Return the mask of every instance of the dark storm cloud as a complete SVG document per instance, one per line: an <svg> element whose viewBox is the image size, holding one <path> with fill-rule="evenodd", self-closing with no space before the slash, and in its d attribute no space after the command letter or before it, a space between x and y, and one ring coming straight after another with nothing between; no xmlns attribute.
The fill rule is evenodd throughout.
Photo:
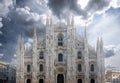
<svg viewBox="0 0 120 83"><path fill-rule="evenodd" d="M16 51L16 47L17 43L18 35L22 34L24 37L26 42L28 38L32 38L33 36L33 28L37 28L37 35L40 36L45 34L44 29L43 20L40 19L42 18L41 14L43 14L47 11L44 10L44 7L40 6L40 5L39 3L39 8L45 11L39 11L39 13L36 9L36 13L35 10L34 9L31 9L33 8L31 7L35 5L28 6L27 5L21 6L17 6L16 4L16 7L12 9L10 9L8 13L7 13L5 17L4 16L2 20L3 28L2 26L1 30L3 34L1 35L0 36L0 43L2 43L2 47L0 47L0 53L3 53L4 55L0 60L9 62L14 58L13 54L14 55ZM38 0L34 0L36 1ZM28 2L26 3L28 4ZM34 10L33 12L32 10L33 10Z"/></svg>
<svg viewBox="0 0 120 83"><path fill-rule="evenodd" d="M105 9L105 8L109 6L110 2L110 0L89 0L88 4L85 9L87 11L91 13L93 13L97 11L101 11Z"/></svg>
<svg viewBox="0 0 120 83"><path fill-rule="evenodd" d="M26 7L26 6L30 8L31 10L30 11L35 13L44 14L42 13L47 13L48 9L45 1L43 0L16 0L16 6L19 7Z"/></svg>
<svg viewBox="0 0 120 83"><path fill-rule="evenodd" d="M78 3L77 4L78 0L49 0L48 3L49 8L53 11L53 15L54 13L57 17L61 18L62 17L68 16L68 15L71 11L73 14L81 16L83 19L87 19L92 15L89 15L89 13L93 13L92 14L98 11L101 11L108 7L109 7L110 3L110 0L89 0L88 4L87 5L84 9L81 9L81 7Z"/></svg>
<svg viewBox="0 0 120 83"><path fill-rule="evenodd" d="M67 7L67 1L65 0L49 0L48 5L52 10L53 11L55 15L60 16L61 12L62 14L63 9Z"/></svg>
<svg viewBox="0 0 120 83"><path fill-rule="evenodd" d="M49 8L51 9L56 16L60 18L68 16L69 13L71 12L76 15L80 15L84 17L87 17L87 13L83 10L81 9L80 5L77 4L77 0L49 0L48 3Z"/></svg>
<svg viewBox="0 0 120 83"><path fill-rule="evenodd" d="M114 50L105 50L105 57L108 58L115 55Z"/></svg>
<svg viewBox="0 0 120 83"><path fill-rule="evenodd" d="M104 50L105 57L108 58L115 56L117 56L120 50L120 45L114 46L116 45L109 45L105 47Z"/></svg>
<svg viewBox="0 0 120 83"><path fill-rule="evenodd" d="M3 22L2 20L4 26L3 26L1 30L3 34L1 35L0 36L0 41L2 44L1 48L0 49L0 53L3 53L4 55L0 60L10 61L11 56L13 56L13 52L15 51L15 46L16 42L15 44L17 38L16 37L16 29L17 28L13 27L14 23L14 20L13 20L9 22L9 20L5 18L3 18Z"/></svg>
<svg viewBox="0 0 120 83"><path fill-rule="evenodd" d="M18 11L13 11L10 13L9 14L7 18L3 18L3 25L4 25L1 30L3 33L0 37L0 42L2 43L2 47L0 49L4 55L0 60L3 60L8 62L11 61L12 58L14 54L15 54L17 41L18 35L22 34L26 39L28 38L32 38L33 34L33 28L36 27L38 32L39 37L40 35L44 35L44 26L42 22L41 22L39 18L36 22L35 17L36 15L31 16L31 12L30 14L26 14L25 12L21 12L20 10ZM21 13L23 14L18 14ZM25 20L28 19L30 20Z"/></svg>
<svg viewBox="0 0 120 83"><path fill-rule="evenodd" d="M41 16L39 14L32 12L31 13L29 8L17 8L15 12L15 14L16 18L15 18L17 26L21 27L22 29L23 27L24 34L28 37L32 37L33 29L33 28L37 27L35 28L38 28L38 34L43 34L40 32L39 31L43 30L44 26L43 21L42 23Z"/></svg>

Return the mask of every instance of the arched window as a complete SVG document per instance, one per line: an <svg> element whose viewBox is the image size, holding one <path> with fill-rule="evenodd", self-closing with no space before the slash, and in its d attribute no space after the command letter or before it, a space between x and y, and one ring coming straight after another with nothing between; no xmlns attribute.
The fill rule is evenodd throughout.
<svg viewBox="0 0 120 83"><path fill-rule="evenodd" d="M27 65L27 72L30 72L31 70L31 66L29 65Z"/></svg>
<svg viewBox="0 0 120 83"><path fill-rule="evenodd" d="M91 64L91 69L92 73L94 70L94 66L95 65Z"/></svg>
<svg viewBox="0 0 120 83"><path fill-rule="evenodd" d="M58 54L58 61L62 62L63 60L63 56L60 52L60 54Z"/></svg>
<svg viewBox="0 0 120 83"><path fill-rule="evenodd" d="M78 71L81 72L82 71L82 67L81 64L78 64Z"/></svg>
<svg viewBox="0 0 120 83"><path fill-rule="evenodd" d="M90 83L95 83L95 80L93 79L91 79Z"/></svg>
<svg viewBox="0 0 120 83"><path fill-rule="evenodd" d="M82 79L78 79L78 83L82 83Z"/></svg>
<svg viewBox="0 0 120 83"><path fill-rule="evenodd" d="M44 57L44 53L41 51L39 55L39 59L43 59Z"/></svg>
<svg viewBox="0 0 120 83"><path fill-rule="evenodd" d="M41 73L43 70L43 64L40 64L39 69Z"/></svg>
<svg viewBox="0 0 120 83"><path fill-rule="evenodd" d="M58 46L63 46L63 36L64 35L60 34L58 36Z"/></svg>
<svg viewBox="0 0 120 83"><path fill-rule="evenodd" d="M77 58L80 59L82 58L82 53L79 51L77 54Z"/></svg>
<svg viewBox="0 0 120 83"><path fill-rule="evenodd" d="M26 83L31 83L31 80L29 79L28 78Z"/></svg>

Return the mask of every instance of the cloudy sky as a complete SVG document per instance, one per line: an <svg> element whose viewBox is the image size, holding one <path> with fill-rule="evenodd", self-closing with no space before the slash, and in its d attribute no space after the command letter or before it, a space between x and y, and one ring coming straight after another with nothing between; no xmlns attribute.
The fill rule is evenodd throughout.
<svg viewBox="0 0 120 83"><path fill-rule="evenodd" d="M102 35L104 42L105 60L105 64L107 69L115 68L116 69L120 69L119 61L120 55L120 37L119 39L120 31L120 1L118 0L0 0L0 60L7 62L11 62L14 63L17 40L19 34L23 34L25 38L26 47L30 42L31 44L31 39L32 35L33 27L37 27L39 36L44 35L43 31L45 22L46 15L52 16L57 20L61 20L65 21L69 14L71 14L74 16L76 28L78 33L81 34L83 33L83 30L86 24L88 32L89 39L89 43L93 46L95 46L97 37Z"/></svg>

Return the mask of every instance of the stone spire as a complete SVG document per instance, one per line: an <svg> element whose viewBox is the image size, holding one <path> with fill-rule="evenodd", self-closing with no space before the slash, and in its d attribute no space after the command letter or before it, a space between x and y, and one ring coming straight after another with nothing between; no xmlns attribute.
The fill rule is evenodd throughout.
<svg viewBox="0 0 120 83"><path fill-rule="evenodd" d="M103 38L101 36L100 41L100 51L103 52Z"/></svg>
<svg viewBox="0 0 120 83"><path fill-rule="evenodd" d="M37 37L36 28L34 28L33 39L33 56L37 51Z"/></svg>
<svg viewBox="0 0 120 83"><path fill-rule="evenodd" d="M20 35L18 38L18 40L17 53L17 57L21 63L22 62L23 62L25 50L24 43L24 37L23 39ZM20 58L21 58L21 59L20 60Z"/></svg>
<svg viewBox="0 0 120 83"><path fill-rule="evenodd" d="M33 68L32 71L32 75L33 79L32 77L32 83L36 83L37 81L37 77L36 79L37 73L37 37L36 28L34 28L33 39L33 52L32 56L33 58L32 57L33 61L32 65L33 63L32 68Z"/></svg>
<svg viewBox="0 0 120 83"><path fill-rule="evenodd" d="M86 26L85 24L84 35L84 39L83 37L84 41L84 47L85 51L88 51L88 47L87 36L87 31Z"/></svg>
<svg viewBox="0 0 120 83"><path fill-rule="evenodd" d="M20 34L18 38L17 49L17 53L16 51L17 58L17 62L20 62L21 48L21 38ZM20 72L20 64L18 63L15 65L17 66L17 70L15 71ZM18 74L17 75L19 78ZM18 81L17 83L19 83Z"/></svg>
<svg viewBox="0 0 120 83"><path fill-rule="evenodd" d="M22 75L21 79L21 83L25 82L24 81L24 57L25 49L24 42L24 38L22 36L21 41L21 77Z"/></svg>
<svg viewBox="0 0 120 83"><path fill-rule="evenodd" d="M97 56L97 73L98 79L98 83L105 83L104 77L105 79L104 75L105 76L104 62L103 48L103 42L102 37L98 37L97 40L96 50Z"/></svg>
<svg viewBox="0 0 120 83"><path fill-rule="evenodd" d="M18 37L17 49L16 56L17 54L17 59L16 63L17 61L16 68L16 73L17 71L16 76L16 83L20 83L20 78L19 80L20 76L20 66L21 64L17 62L20 62L20 54L21 46L20 48L21 44L21 36Z"/></svg>
<svg viewBox="0 0 120 83"><path fill-rule="evenodd" d="M103 52L103 41L102 37L98 37L97 39L96 48L96 52L98 52L98 54Z"/></svg>
<svg viewBox="0 0 120 83"><path fill-rule="evenodd" d="M103 48L103 39L104 38L100 37L100 51L101 57L100 55L101 61L101 83L105 83L105 68L104 63L105 65L104 61L104 57Z"/></svg>
<svg viewBox="0 0 120 83"><path fill-rule="evenodd" d="M97 72L98 80L97 78L98 82L99 83L101 83L101 72L100 74L101 69L101 65L100 60L101 62L100 57L100 38L98 36L97 40L96 47L97 61Z"/></svg>
<svg viewBox="0 0 120 83"><path fill-rule="evenodd" d="M96 48L96 52L100 51L99 50L99 45L100 41L99 40L99 36L97 39Z"/></svg>
<svg viewBox="0 0 120 83"><path fill-rule="evenodd" d="M101 45L100 47L101 41L100 37L97 37L96 48L97 57L99 58L101 53L100 54L101 49L100 51Z"/></svg>
<svg viewBox="0 0 120 83"><path fill-rule="evenodd" d="M85 83L88 83L89 77L89 52L88 48L87 35L86 25L85 24L84 35L84 56L85 66L86 64L85 69Z"/></svg>
<svg viewBox="0 0 120 83"><path fill-rule="evenodd" d="M21 36L21 34L18 38L17 52L17 63L18 61L17 66L17 70L16 71L20 73L17 73L16 80L17 78L16 83L23 83L24 81L24 69L23 71L24 67L24 54L25 50L24 45L24 40Z"/></svg>
<svg viewBox="0 0 120 83"><path fill-rule="evenodd" d="M33 39L33 51L36 51L37 47L37 37L36 28L34 28Z"/></svg>
<svg viewBox="0 0 120 83"><path fill-rule="evenodd" d="M50 41L49 43L50 39L50 22L48 21L50 21L48 16L47 14L46 23L46 42L45 40L46 44L46 55L49 55L49 52L50 48L49 50L50 45L49 47L50 43L49 45ZM45 57L46 61L45 66L46 71L45 74L47 80L46 81L45 79L46 83L49 83L49 78L50 80L49 76L49 72L50 74L49 69L49 56L47 56Z"/></svg>
<svg viewBox="0 0 120 83"><path fill-rule="evenodd" d="M21 41L21 51L22 55L24 55L25 49L24 42L24 38L22 36Z"/></svg>

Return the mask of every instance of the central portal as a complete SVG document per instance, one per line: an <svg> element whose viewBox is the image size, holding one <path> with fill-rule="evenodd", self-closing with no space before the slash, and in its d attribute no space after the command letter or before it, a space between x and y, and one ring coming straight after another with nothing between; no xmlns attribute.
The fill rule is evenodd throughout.
<svg viewBox="0 0 120 83"><path fill-rule="evenodd" d="M64 83L64 78L63 74L58 74L57 79L57 83Z"/></svg>

